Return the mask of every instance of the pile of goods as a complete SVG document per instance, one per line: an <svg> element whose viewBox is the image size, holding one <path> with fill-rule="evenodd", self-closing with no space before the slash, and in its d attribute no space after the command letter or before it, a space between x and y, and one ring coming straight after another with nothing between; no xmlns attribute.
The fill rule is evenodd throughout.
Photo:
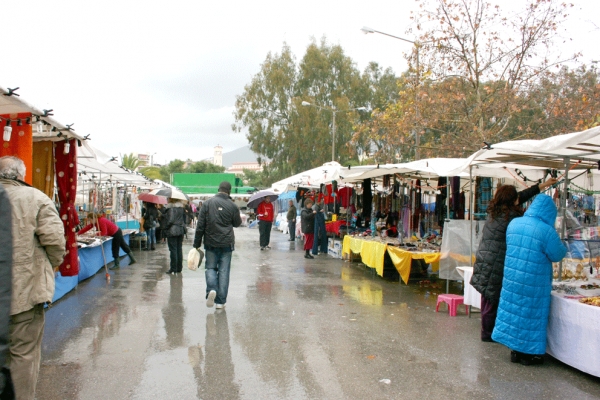
<svg viewBox="0 0 600 400"><path fill-rule="evenodd" d="M589 297L578 300L582 303L594 306L600 307L600 296L597 296L593 297Z"/></svg>

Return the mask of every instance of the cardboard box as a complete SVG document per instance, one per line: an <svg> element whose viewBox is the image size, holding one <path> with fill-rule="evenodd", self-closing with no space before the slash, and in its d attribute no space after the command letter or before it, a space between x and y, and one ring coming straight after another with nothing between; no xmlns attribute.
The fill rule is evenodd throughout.
<svg viewBox="0 0 600 400"><path fill-rule="evenodd" d="M328 255L332 257L337 259L341 259L341 250L333 249L329 249L328 251Z"/></svg>

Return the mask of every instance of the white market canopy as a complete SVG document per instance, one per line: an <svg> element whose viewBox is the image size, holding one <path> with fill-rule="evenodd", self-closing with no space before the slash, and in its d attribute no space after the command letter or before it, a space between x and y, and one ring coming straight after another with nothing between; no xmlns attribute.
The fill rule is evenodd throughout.
<svg viewBox="0 0 600 400"><path fill-rule="evenodd" d="M488 176L495 177L503 170L510 170L513 175L519 170L532 180L542 179L546 174L548 169L555 169L564 172L568 169L572 171L569 175L577 174L587 170L598 173L600 158L600 126L585 131L559 135L539 140L523 140L509 141L493 144L488 148L481 149L470 157L464 167L455 169L452 173L467 172L472 168L472 176Z"/></svg>
<svg viewBox="0 0 600 400"><path fill-rule="evenodd" d="M64 125L51 117L51 113L44 110L40 110L21 99L17 95L16 91L9 96L10 91L0 86L0 115L24 113L31 113L37 120L45 122L40 124L41 132L38 132L37 127L32 129L33 137L34 141L46 140L57 141L63 140L67 138L77 139L81 141L85 140L85 138L77 134L72 127ZM33 120L29 123L34 124Z"/></svg>
<svg viewBox="0 0 600 400"><path fill-rule="evenodd" d="M363 172L372 169L374 166L349 166L345 167L334 161L325 163L321 166L299 173L287 178L274 183L270 186L275 193L282 193L290 190L294 190L298 187L314 188L318 188L321 184L328 183L335 181L341 182L345 176L355 173Z"/></svg>

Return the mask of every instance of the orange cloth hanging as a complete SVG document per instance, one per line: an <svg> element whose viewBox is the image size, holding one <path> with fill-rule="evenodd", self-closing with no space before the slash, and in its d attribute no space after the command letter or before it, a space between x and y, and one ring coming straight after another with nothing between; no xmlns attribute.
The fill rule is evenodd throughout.
<svg viewBox="0 0 600 400"><path fill-rule="evenodd" d="M31 117L31 113L20 113L18 114L2 114L2 125L0 128L3 129L6 125L5 120L10 120L12 129L11 139L8 142L2 141L2 145L0 148L0 157L7 156L14 156L19 158L25 163L26 169L26 175L24 181L29 184L32 184L33 154L33 149L32 126L26 123L26 119ZM18 127L18 121L21 120L22 125Z"/></svg>

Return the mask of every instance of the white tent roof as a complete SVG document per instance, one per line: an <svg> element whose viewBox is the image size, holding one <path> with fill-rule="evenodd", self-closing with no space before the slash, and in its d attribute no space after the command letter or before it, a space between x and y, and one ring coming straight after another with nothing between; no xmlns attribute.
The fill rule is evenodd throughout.
<svg viewBox="0 0 600 400"><path fill-rule="evenodd" d="M345 176L358 172L363 172L374 168L374 166L352 166L344 167L336 162L327 162L321 166L297 174L272 184L272 190L277 193L281 193L299 187L310 187L315 188L324 183L329 183L335 180L341 182Z"/></svg>
<svg viewBox="0 0 600 400"><path fill-rule="evenodd" d="M37 116L49 125L44 125L43 132L39 133L33 128L33 137L34 141L41 140L48 140L57 141L62 140L66 137L82 140L86 140L82 136L78 135L73 129L57 121L50 116L44 116L44 112L22 100L16 94L8 95L9 91L0 86L0 114L5 114L30 113ZM53 126L56 130L52 131Z"/></svg>
<svg viewBox="0 0 600 400"><path fill-rule="evenodd" d="M546 176L548 169L555 169L564 173L567 167L570 171L568 176L572 177L588 170L596 175L598 171L600 159L600 126L585 131L559 135L539 140L525 140L509 141L491 145L489 149L482 149L473 154L464 165L450 172L455 174L468 172L471 166L473 176L503 177L507 173L514 178L521 171L529 180L538 180Z"/></svg>
<svg viewBox="0 0 600 400"><path fill-rule="evenodd" d="M90 181L98 183L114 182L139 186L146 188L157 188L162 186L159 182L155 183L148 179L140 173L122 168L114 159L101 151L93 148L85 142L83 146L78 148L77 162L78 164L78 171L81 175L79 181Z"/></svg>

